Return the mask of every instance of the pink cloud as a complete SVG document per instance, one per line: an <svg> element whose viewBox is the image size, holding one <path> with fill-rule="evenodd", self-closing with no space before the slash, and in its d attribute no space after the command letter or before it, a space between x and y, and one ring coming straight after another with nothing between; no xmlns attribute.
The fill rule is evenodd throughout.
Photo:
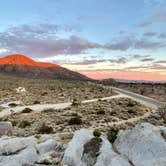
<svg viewBox="0 0 166 166"><path fill-rule="evenodd" d="M147 72L131 71L120 71L122 70L118 71L104 70L100 70L96 71L81 71L81 73L87 75L87 76L95 79L112 78L122 79L135 80L141 80L158 81L166 81L166 72L163 74L162 74L158 72Z"/></svg>

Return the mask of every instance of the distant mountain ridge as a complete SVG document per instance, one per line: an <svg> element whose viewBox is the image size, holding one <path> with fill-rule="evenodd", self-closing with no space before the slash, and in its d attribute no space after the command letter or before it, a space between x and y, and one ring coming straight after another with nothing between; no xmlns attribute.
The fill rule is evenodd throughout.
<svg viewBox="0 0 166 166"><path fill-rule="evenodd" d="M33 78L39 78L58 79L62 79L81 80L89 80L89 78L77 72L72 71L62 67L59 65L51 63L41 62L37 62L24 55L18 54L11 54L13 55L9 55L2 58L0 58L0 73L10 75L22 77Z"/></svg>

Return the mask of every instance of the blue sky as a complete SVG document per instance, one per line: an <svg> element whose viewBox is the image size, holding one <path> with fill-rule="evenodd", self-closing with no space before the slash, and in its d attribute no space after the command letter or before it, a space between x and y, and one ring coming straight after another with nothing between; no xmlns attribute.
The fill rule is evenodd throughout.
<svg viewBox="0 0 166 166"><path fill-rule="evenodd" d="M24 54L41 61L46 61L55 62L69 68L83 73L93 77L94 71L96 76L96 72L100 71L100 75L102 75L101 71L107 70L108 75L104 74L103 77L111 77L111 71L122 72L124 69L125 74L131 72L144 72L146 67L147 73L145 74L159 74L158 78L164 79L165 75L166 65L164 62L166 59L166 0L30 0L26 1L18 0L6 0L4 1L0 1L0 56L2 56L13 53L17 53ZM119 63L114 61L122 58L126 58L119 68ZM149 60L142 61L141 58L147 57ZM130 58L135 55L140 58ZM126 77L122 75L116 77ZM141 73L140 78L145 73ZM158 62L162 60L162 64ZM139 64L140 68L136 65Z"/></svg>

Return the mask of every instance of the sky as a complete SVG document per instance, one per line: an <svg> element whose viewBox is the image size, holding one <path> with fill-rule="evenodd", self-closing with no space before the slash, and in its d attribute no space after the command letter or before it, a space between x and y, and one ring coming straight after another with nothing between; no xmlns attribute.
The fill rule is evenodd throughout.
<svg viewBox="0 0 166 166"><path fill-rule="evenodd" d="M0 57L10 54L20 53L30 57L35 60L56 63L64 67L81 73L96 79L111 78L137 80L166 81L166 0L80 0L30 0L26 1L20 0L0 0Z"/></svg>

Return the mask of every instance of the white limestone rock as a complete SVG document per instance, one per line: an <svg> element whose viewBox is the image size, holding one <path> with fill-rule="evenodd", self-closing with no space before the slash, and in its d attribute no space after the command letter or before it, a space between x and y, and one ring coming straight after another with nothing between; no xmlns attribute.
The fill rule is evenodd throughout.
<svg viewBox="0 0 166 166"><path fill-rule="evenodd" d="M161 134L161 132L160 127L157 127L148 123L141 123L143 124L139 124L134 128L129 130L121 131L120 132L114 144L114 148L123 156L127 157L129 161L131 161L134 166L166 166L166 142L164 138Z"/></svg>
<svg viewBox="0 0 166 166"><path fill-rule="evenodd" d="M89 140L93 138L93 136L92 131L91 131L87 129L82 129L77 131L76 131L73 138L72 139L69 143L67 148L64 154L63 160L62 161L62 165L67 166L86 166L81 160L81 159L83 152L84 149L83 148L84 144L88 142Z"/></svg>
<svg viewBox="0 0 166 166"><path fill-rule="evenodd" d="M35 146L37 142L37 139L33 137L10 137L12 138L8 137L3 137L1 138L0 139L0 155L9 155L17 152L18 151L19 151L29 146Z"/></svg>
<svg viewBox="0 0 166 166"><path fill-rule="evenodd" d="M14 155L6 156L0 156L0 166L22 166L27 164L28 165L35 163L38 159L38 156L35 148L33 147L29 147L23 150L19 153Z"/></svg>
<svg viewBox="0 0 166 166"><path fill-rule="evenodd" d="M62 161L62 157L64 152L64 146L56 142L54 138L49 135L40 135L40 137L36 138L34 137L36 136L26 137L4 137L0 138L0 166L17 166L30 165L39 164L41 165L46 163L51 164L58 163L58 164Z"/></svg>
<svg viewBox="0 0 166 166"><path fill-rule="evenodd" d="M99 155L96 163L95 166L131 166L129 162L126 160L128 159L126 159L115 152L114 151L112 147L112 145L104 136L102 139L102 145L100 151L100 155Z"/></svg>
<svg viewBox="0 0 166 166"><path fill-rule="evenodd" d="M40 154L43 154L54 150L57 144L55 140L54 139L50 139L46 141L37 145L36 146L37 149Z"/></svg>

